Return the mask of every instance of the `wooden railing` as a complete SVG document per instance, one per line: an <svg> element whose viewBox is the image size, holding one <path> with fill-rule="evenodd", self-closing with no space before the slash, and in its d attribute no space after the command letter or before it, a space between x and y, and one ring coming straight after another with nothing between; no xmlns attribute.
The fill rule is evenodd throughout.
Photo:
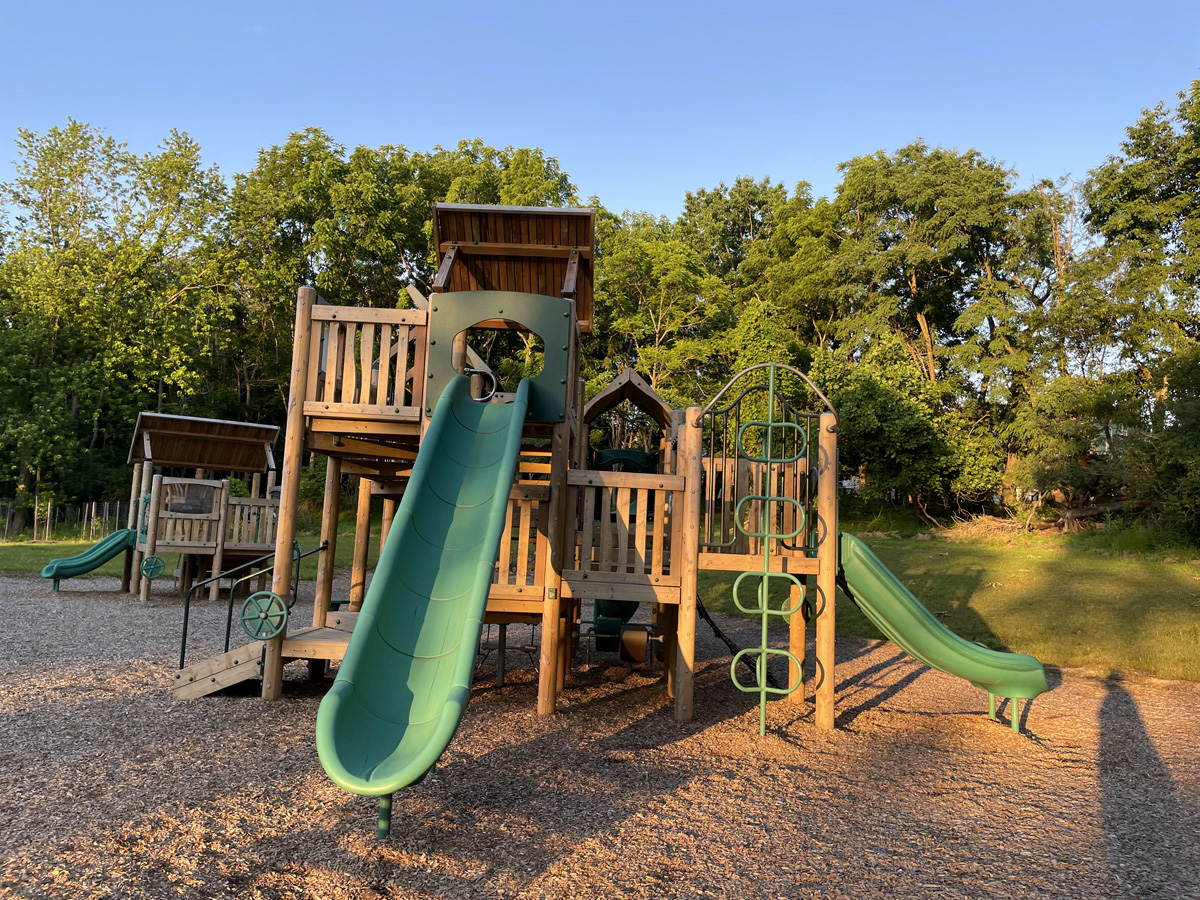
<svg viewBox="0 0 1200 900"><path fill-rule="evenodd" d="M545 576L544 554L548 546L543 509L549 498L549 486L546 480L549 470L549 463L539 456L523 456L518 464L517 478L510 493L505 525L497 559L495 579L490 594L493 598L536 601L540 603Z"/></svg>
<svg viewBox="0 0 1200 900"><path fill-rule="evenodd" d="M227 488L222 481L166 477L161 477L159 508L156 515L150 510L150 520L155 522L155 546L167 545L172 548L209 550L217 548L220 531L221 509Z"/></svg>
<svg viewBox="0 0 1200 900"><path fill-rule="evenodd" d="M684 491L685 479L681 476L583 470L570 470L567 484L576 488L577 534L573 572L564 572L564 577L581 586L583 582L640 584L661 587L678 587L680 583L680 551L681 529L672 527L673 518L682 507L680 495Z"/></svg>
<svg viewBox="0 0 1200 900"><path fill-rule="evenodd" d="M322 305L312 307L310 360L304 407L304 415L334 418L418 419L424 388L426 312L421 310L398 310Z"/></svg>
<svg viewBox="0 0 1200 900"><path fill-rule="evenodd" d="M226 536L226 548L257 548L273 549L276 538L279 500L275 499L232 497L229 501L229 512Z"/></svg>
<svg viewBox="0 0 1200 900"><path fill-rule="evenodd" d="M761 552L761 539L745 535L735 526L740 505L740 518L750 531L761 531L761 503L754 495L766 495L770 476L776 480L771 493L797 500L799 504L776 503L771 531L787 534L799 528L799 509L810 509L812 500L806 460L773 465L769 476L765 464L732 457L706 457L701 460L705 484L705 495L702 501L702 525L700 549L702 553L752 554ZM785 555L804 553L806 535L802 531L772 550Z"/></svg>

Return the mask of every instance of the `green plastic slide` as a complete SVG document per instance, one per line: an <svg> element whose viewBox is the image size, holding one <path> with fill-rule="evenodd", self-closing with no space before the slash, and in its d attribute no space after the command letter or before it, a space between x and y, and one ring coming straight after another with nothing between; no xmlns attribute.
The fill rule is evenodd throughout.
<svg viewBox="0 0 1200 900"><path fill-rule="evenodd" d="M331 780L350 792L381 797L390 815L390 793L420 780L432 768L452 739L468 702L476 652L518 458L530 384L522 380L512 404L485 404L470 399L468 377L456 376L440 397L333 686L320 704L316 727L317 748L322 763Z"/></svg>
<svg viewBox="0 0 1200 900"><path fill-rule="evenodd" d="M84 574L93 570L124 551L133 548L136 543L136 532L131 529L121 529L114 532L81 553L70 557L55 559L49 562L41 572L41 577L53 580L54 590L58 590L60 580Z"/></svg>
<svg viewBox="0 0 1200 900"><path fill-rule="evenodd" d="M996 651L966 640L945 628L863 542L848 533L842 533L840 543L841 566L860 608L887 638L913 657L935 669L964 679L994 696L1023 699L1031 699L1048 690L1044 669L1038 660L1029 655Z"/></svg>

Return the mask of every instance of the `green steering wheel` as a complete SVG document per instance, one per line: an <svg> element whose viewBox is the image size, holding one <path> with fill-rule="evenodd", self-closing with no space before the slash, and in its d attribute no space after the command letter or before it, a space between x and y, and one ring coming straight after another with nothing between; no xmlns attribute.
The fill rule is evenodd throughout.
<svg viewBox="0 0 1200 900"><path fill-rule="evenodd" d="M152 581L164 573L166 565L164 560L160 556L152 555L144 559L141 565L141 574Z"/></svg>
<svg viewBox="0 0 1200 900"><path fill-rule="evenodd" d="M251 594L245 601L241 609L240 619L243 630L252 639L266 641L278 636L285 629L288 619L288 610L287 605L280 596L270 591L261 591Z"/></svg>

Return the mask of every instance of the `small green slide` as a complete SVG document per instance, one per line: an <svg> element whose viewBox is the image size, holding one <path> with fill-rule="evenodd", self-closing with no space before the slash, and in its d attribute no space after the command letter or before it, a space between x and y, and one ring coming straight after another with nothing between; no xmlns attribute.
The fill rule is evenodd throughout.
<svg viewBox="0 0 1200 900"><path fill-rule="evenodd" d="M115 531L80 554L50 561L41 572L41 577L53 580L53 587L57 592L60 580L90 572L125 550L133 548L136 544L136 532L130 528Z"/></svg>
<svg viewBox="0 0 1200 900"><path fill-rule="evenodd" d="M1041 662L1029 655L996 651L960 637L944 627L862 541L847 533L841 533L840 558L845 577L861 610L887 638L913 657L935 669L965 679L994 698L1032 699L1049 689Z"/></svg>
<svg viewBox="0 0 1200 900"><path fill-rule="evenodd" d="M480 403L470 398L468 377L456 376L440 397L334 683L319 707L316 728L317 749L323 766L334 783L353 793L380 797L380 837L387 835L392 792L419 781L430 771L453 737L469 698L476 651L520 449L522 427L528 407L529 381L522 381L511 404Z"/></svg>

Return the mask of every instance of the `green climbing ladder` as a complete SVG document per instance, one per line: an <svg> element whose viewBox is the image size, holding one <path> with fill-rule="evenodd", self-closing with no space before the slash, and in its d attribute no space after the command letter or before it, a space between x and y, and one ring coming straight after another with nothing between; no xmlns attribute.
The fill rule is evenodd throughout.
<svg viewBox="0 0 1200 900"><path fill-rule="evenodd" d="M730 670L732 682L740 691L759 694L760 718L760 735L766 732L766 706L768 695L787 695L800 688L803 677L803 666L790 650L773 648L769 644L769 625L773 617L787 618L800 612L805 601L805 584L793 574L771 570L771 552L776 543L789 540L804 532L807 523L806 510L796 499L779 494L778 480L775 476L777 467L803 459L808 451L806 430L794 422L776 420L777 371L775 362L768 366L767 409L765 420L747 421L738 428L735 444L740 458L764 466L765 471L756 481L756 493L742 497L735 508L734 523L745 537L759 539L762 559L761 569L740 573L733 585L733 601L741 612L761 618L760 645L740 650L733 658ZM771 656L785 656L792 664L788 669L797 674L793 683L781 688L771 686L766 675ZM773 580L787 582L789 596L798 598L795 602L773 609L770 604L770 588ZM755 685L747 685L738 680L737 667L744 656L755 656ZM781 504L790 504L796 509L795 526L790 532L775 524L786 518L775 514ZM757 579L756 601L753 606L743 602L739 591L747 579ZM758 521L756 530L750 530L743 510L748 503L758 503ZM776 456L774 447L788 445L782 434L790 431L795 434L794 453ZM762 444L759 454L747 447L747 433L761 428Z"/></svg>

